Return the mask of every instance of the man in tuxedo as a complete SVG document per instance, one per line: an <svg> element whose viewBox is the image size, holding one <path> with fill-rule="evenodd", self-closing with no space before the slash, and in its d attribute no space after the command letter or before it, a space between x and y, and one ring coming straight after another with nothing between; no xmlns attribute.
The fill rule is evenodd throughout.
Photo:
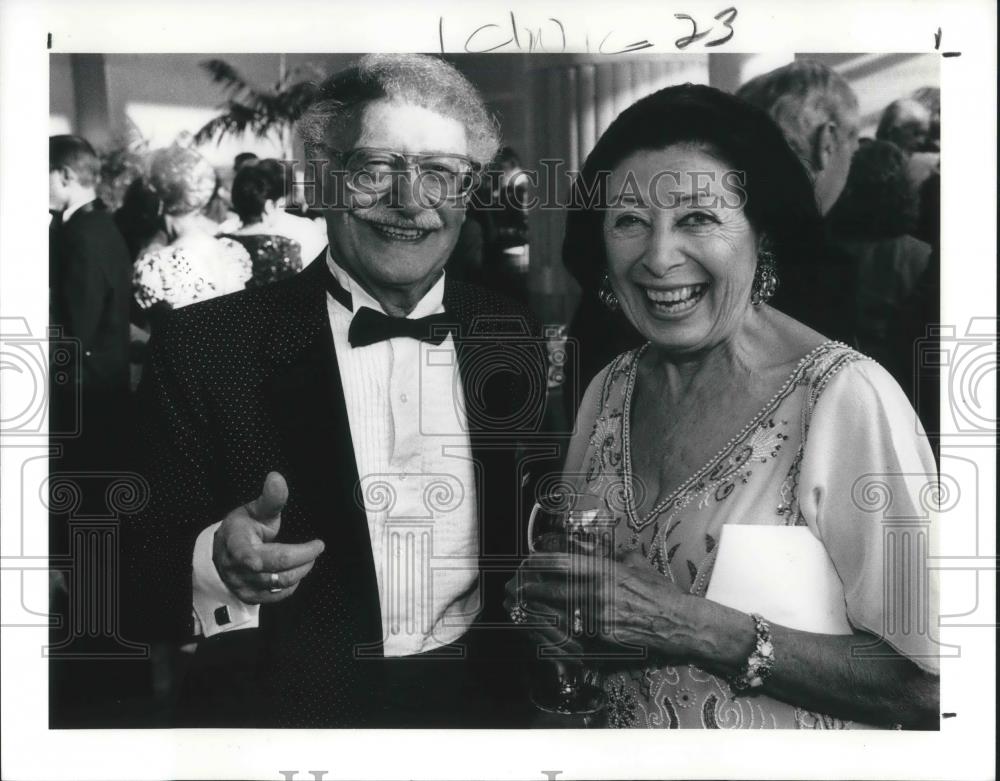
<svg viewBox="0 0 1000 781"><path fill-rule="evenodd" d="M131 425L128 360L131 259L124 240L107 208L96 196L100 162L89 142L73 135L57 135L49 138L50 176L50 321L56 340L73 342L75 360L65 360L68 350L52 349L49 418L53 444L49 489L53 491L49 521L49 551L53 557L71 556L77 578L68 578L61 569L52 569L50 609L58 616L51 633L50 700L53 706L53 724L98 702L106 703L122 696L122 689L134 683L129 671L114 670L92 659L108 652L103 637L79 637L73 630L75 613L89 597L85 589L67 587L67 581L78 586L93 574L95 580L103 574L99 557L92 560L78 550L80 534L73 541L68 514L55 509L62 503L57 496L64 480L72 481L80 499L73 515L99 517L107 513L108 480L128 463L128 432ZM90 654L90 659L73 658L74 654Z"/></svg>
<svg viewBox="0 0 1000 781"><path fill-rule="evenodd" d="M88 141L73 135L50 136L50 322L62 331L61 337L78 341L79 367L69 383L60 383L65 392L54 391L52 401L53 431L63 431L73 426L77 400L80 402L80 437L65 443L67 460L80 467L95 468L110 466L121 440L123 403L128 401L128 376L129 309L131 294L131 263L126 244L109 211L96 195L100 166L99 159Z"/></svg>
<svg viewBox="0 0 1000 781"><path fill-rule="evenodd" d="M528 310L499 296L444 276L443 269L457 239L477 169L491 158L498 145L495 128L475 88L439 58L374 54L324 83L299 128L317 172L316 190L325 208L329 247L295 278L175 311L154 339L140 394L151 502L124 525L124 595L129 599L129 637L185 642L200 634L199 649L182 691L181 723L193 725L339 727L515 726L528 702L516 685L501 594L523 548L520 503L527 480L525 449L540 428L545 402L544 348Z"/></svg>

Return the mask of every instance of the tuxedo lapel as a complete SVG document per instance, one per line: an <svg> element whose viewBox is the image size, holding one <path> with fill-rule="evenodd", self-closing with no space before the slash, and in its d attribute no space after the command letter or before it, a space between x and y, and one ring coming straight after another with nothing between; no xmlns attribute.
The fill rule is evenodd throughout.
<svg viewBox="0 0 1000 781"><path fill-rule="evenodd" d="M287 295L276 300L272 335L265 346L265 362L276 367L264 388L265 402L278 431L281 448L288 466L289 510L287 530L284 517L280 541L301 542L318 537L326 543L324 572L361 600L369 602L377 622L379 614L377 589L366 512L357 498L358 472L344 394L326 304L326 293L322 275L326 273L322 256L288 283Z"/></svg>

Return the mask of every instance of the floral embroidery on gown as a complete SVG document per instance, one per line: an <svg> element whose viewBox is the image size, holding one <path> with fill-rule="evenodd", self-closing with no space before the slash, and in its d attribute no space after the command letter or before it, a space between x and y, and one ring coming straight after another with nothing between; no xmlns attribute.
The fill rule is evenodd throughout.
<svg viewBox="0 0 1000 781"><path fill-rule="evenodd" d="M638 360L645 347L621 355L611 364L604 379L599 410L591 434L585 462L585 490L603 497L616 519L615 544L621 550L639 550L655 569L690 593L705 596L722 526L725 522L779 525L804 524L795 497L805 435L811 412L825 385L843 366L865 357L838 342L826 342L803 358L779 391L722 451L669 495L662 497L644 517L636 517L634 509L642 500L631 495L641 487L633 485L628 447L630 405ZM606 671L604 686L609 698L609 723L615 727L773 728L777 727L846 728L852 723L809 712L762 695L734 697L726 681L691 666Z"/></svg>
<svg viewBox="0 0 1000 781"><path fill-rule="evenodd" d="M155 304L166 303L171 308L177 308L244 289L252 274L252 261L244 247L229 239L213 239L195 249L188 247L166 246L148 252L135 262L133 270L133 287L136 301L146 310Z"/></svg>

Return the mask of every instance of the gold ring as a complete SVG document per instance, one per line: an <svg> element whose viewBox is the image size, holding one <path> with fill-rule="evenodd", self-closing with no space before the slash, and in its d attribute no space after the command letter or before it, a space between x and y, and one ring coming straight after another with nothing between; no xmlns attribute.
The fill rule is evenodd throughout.
<svg viewBox="0 0 1000 781"><path fill-rule="evenodd" d="M280 584L280 579L278 573L272 572L270 575L270 585L269 589L268 589L270 593L277 593L282 592L283 588Z"/></svg>

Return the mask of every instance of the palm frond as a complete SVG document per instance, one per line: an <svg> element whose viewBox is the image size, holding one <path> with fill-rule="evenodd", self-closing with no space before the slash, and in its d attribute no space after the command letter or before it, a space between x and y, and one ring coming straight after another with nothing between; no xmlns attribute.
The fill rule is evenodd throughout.
<svg viewBox="0 0 1000 781"><path fill-rule="evenodd" d="M195 143L202 143L214 139L218 142L227 134L241 134L249 130L255 131L260 124L260 114L253 109L234 100L229 100L224 106L225 112L211 120L196 132L194 136Z"/></svg>
<svg viewBox="0 0 1000 781"><path fill-rule="evenodd" d="M228 100L219 107L221 114L204 125L194 136L195 144L214 139L220 142L225 135L251 132L258 138L274 136L283 141L284 132L297 121L316 96L322 72L310 63L300 65L285 74L272 91L257 88L251 84L230 64L221 59L210 59L199 64L208 72L214 82L223 86L228 91ZM304 75L313 77L302 81Z"/></svg>
<svg viewBox="0 0 1000 781"><path fill-rule="evenodd" d="M244 94L249 96L256 92L255 88L231 65L222 59L210 59L200 63L200 67L208 72L213 82L221 85L233 96Z"/></svg>

